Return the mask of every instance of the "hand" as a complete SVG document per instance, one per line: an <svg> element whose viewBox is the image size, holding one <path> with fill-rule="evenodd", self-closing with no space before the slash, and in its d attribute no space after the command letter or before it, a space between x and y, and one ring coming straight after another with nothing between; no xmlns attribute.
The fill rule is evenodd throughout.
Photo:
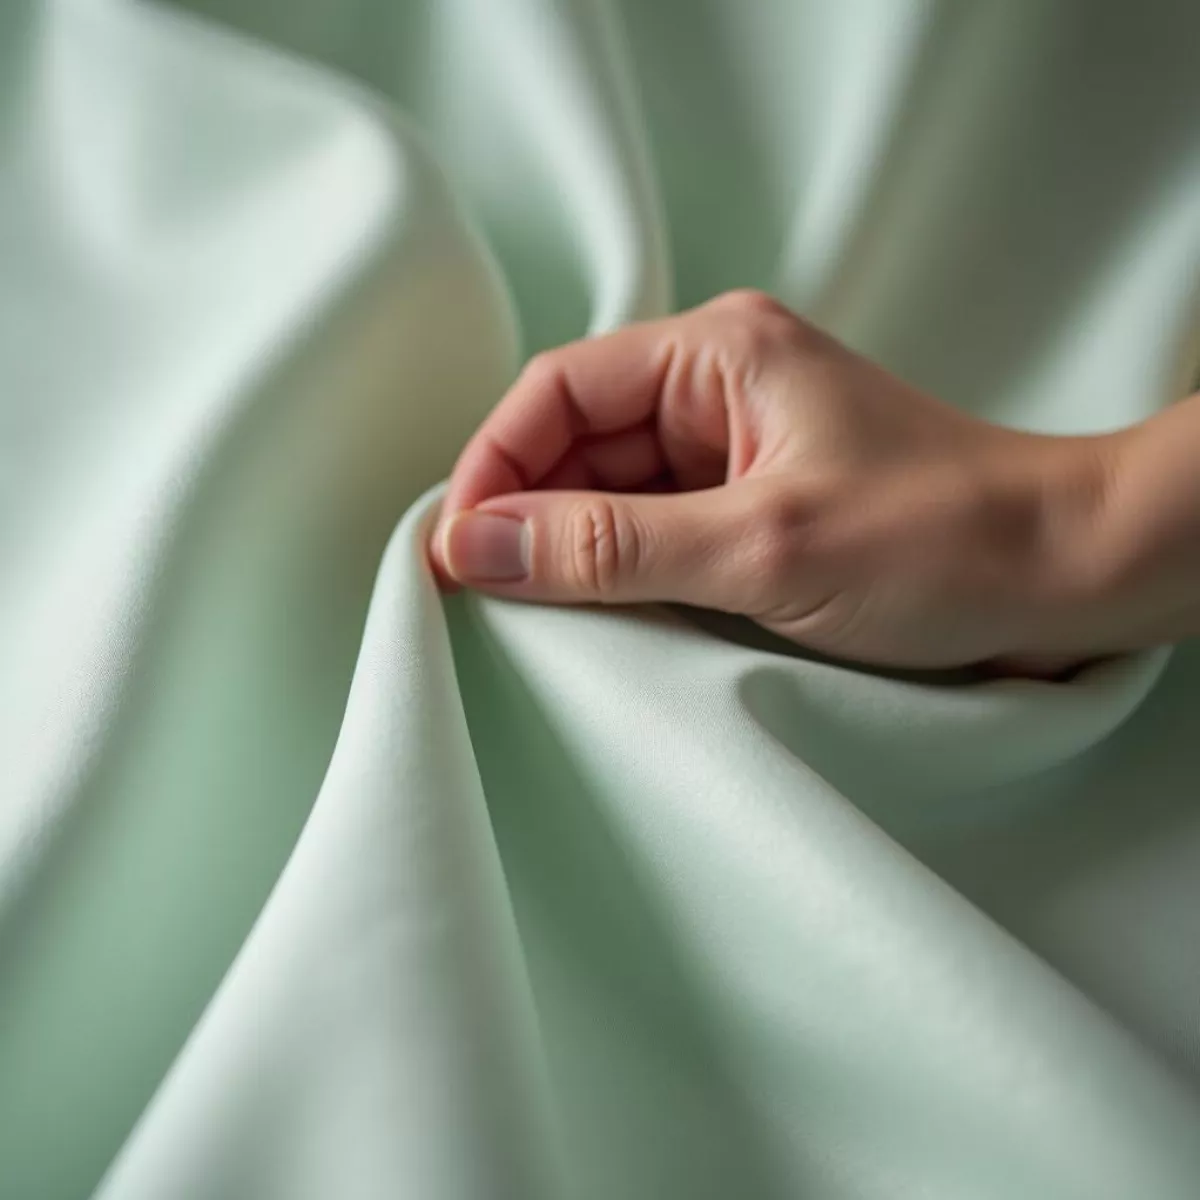
<svg viewBox="0 0 1200 1200"><path fill-rule="evenodd" d="M535 358L467 446L455 469L430 549L441 580L521 599L554 603L674 601L746 615L774 632L830 656L896 667L947 667L1009 658L1045 666L1079 654L1075 563L1108 475L1107 439L1047 437L1009 430L965 415L897 380L758 292L734 292L689 313L570 345Z"/></svg>

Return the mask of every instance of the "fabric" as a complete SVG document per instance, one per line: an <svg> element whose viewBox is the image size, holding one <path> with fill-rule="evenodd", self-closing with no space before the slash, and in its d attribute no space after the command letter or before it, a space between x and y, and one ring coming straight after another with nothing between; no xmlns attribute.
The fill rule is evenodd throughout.
<svg viewBox="0 0 1200 1200"><path fill-rule="evenodd" d="M992 419L1053 432L1110 428L1139 419L1187 390L1200 346L1200 6L1099 0L609 0L8 0L0 9L0 1189L5 1200L515 1200L809 1197L815 1200L1196 1200L1200 1183L1200 646L1108 663L1064 684L880 675L810 659L743 626L686 611L564 611L437 594L421 543L455 453L531 350L748 285L763 286L912 382Z"/></svg>

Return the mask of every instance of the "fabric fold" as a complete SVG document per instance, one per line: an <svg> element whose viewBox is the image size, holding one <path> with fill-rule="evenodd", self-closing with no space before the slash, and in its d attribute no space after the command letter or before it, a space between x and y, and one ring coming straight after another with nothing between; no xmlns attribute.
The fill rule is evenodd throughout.
<svg viewBox="0 0 1200 1200"><path fill-rule="evenodd" d="M1199 1177L1200 745L1194 733L1200 647L1108 661L1057 684L877 672L814 659L714 613L537 608L436 592L423 543L453 457L532 351L745 285L765 286L895 373L987 419L1051 432L1085 432L1142 420L1194 379L1200 290L1200 15L1188 7L1017 3L969 12L950 1L458 0L422 5L380 0L18 0L0 10L0 1192L14 1200L655 1198L1194 1200Z"/></svg>

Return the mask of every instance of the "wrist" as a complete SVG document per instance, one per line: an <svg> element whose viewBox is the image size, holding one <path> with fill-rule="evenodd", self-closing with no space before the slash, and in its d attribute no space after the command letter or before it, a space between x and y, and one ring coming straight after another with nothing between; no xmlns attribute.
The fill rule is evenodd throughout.
<svg viewBox="0 0 1200 1200"><path fill-rule="evenodd" d="M1193 633L1200 587L1200 476L1196 466L1197 438L1200 433L1200 407L1193 401L1173 408L1145 422L1116 433L1085 438L1055 439L1044 486L1045 572L1052 616L1048 631L1055 651L1085 657L1118 653L1168 643Z"/></svg>
<svg viewBox="0 0 1200 1200"><path fill-rule="evenodd" d="M1033 514L1034 536L1027 579L1028 618L1015 651L1020 655L1079 661L1123 650L1118 633L1123 595L1136 567L1129 560L1128 535L1122 528L1120 494L1129 453L1126 433L1079 437L1035 436L1025 458L1025 478Z"/></svg>
<svg viewBox="0 0 1200 1200"><path fill-rule="evenodd" d="M1128 650L1177 641L1200 630L1200 399L1195 396L1113 437L1108 496L1098 530L1094 586L1105 614L1113 650Z"/></svg>

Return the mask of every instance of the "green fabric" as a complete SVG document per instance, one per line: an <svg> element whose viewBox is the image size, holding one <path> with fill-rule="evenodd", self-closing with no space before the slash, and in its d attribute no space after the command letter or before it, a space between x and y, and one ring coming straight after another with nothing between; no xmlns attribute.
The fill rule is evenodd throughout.
<svg viewBox="0 0 1200 1200"><path fill-rule="evenodd" d="M698 613L561 611L436 594L420 543L454 454L531 350L745 285L764 286L913 382L993 419L1045 430L1096 430L1135 421L1180 394L1196 370L1200 308L1200 7L1169 3L912 0L254 0L6 0L0 15L0 1188L3 1200L288 1200L812 1197L816 1200L1196 1200L1200 1184L1200 645L1103 665L1061 685L879 675L812 660L745 627Z"/></svg>

